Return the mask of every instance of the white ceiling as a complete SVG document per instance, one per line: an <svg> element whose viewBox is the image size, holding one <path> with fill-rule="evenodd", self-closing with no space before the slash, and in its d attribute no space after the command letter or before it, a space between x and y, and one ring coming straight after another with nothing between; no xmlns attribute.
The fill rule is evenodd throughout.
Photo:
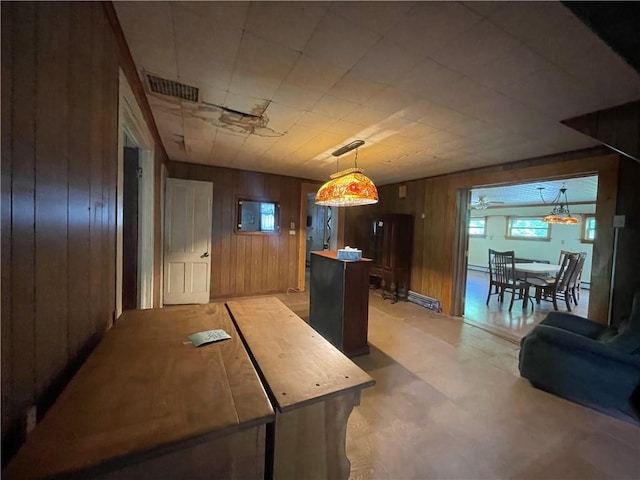
<svg viewBox="0 0 640 480"><path fill-rule="evenodd" d="M145 88L157 126L170 159L324 180L338 167L330 152L355 139L364 139L357 162L378 185L595 146L597 142L561 124L560 120L640 99L640 76L559 2L113 2ZM145 73L196 86L201 94L198 104L149 92ZM252 127L223 108L254 115ZM341 157L340 169L352 163L353 153Z"/></svg>
<svg viewBox="0 0 640 480"><path fill-rule="evenodd" d="M543 204L541 193L545 203L551 203L563 185L567 189L566 194L569 204L586 202L595 203L597 195L598 179L597 175L580 177L524 183L511 185L504 185L493 187L474 188L471 192L471 206L477 204L479 197L483 196L485 201L491 203L490 207L496 207ZM539 188L545 189L540 192Z"/></svg>

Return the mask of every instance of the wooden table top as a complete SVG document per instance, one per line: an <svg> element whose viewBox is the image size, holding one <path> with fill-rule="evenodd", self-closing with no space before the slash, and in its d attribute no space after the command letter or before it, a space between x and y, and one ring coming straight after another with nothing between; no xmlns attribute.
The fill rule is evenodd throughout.
<svg viewBox="0 0 640 480"><path fill-rule="evenodd" d="M312 254L332 259L339 261L348 262L372 262L372 260L368 258L364 258L364 257L358 260L346 260L338 259L337 256L337 251L323 250L325 251L315 251L309 252Z"/></svg>
<svg viewBox="0 0 640 480"><path fill-rule="evenodd" d="M266 424L274 419L274 413L265 391L223 303L125 312L92 353L9 465L7 477L22 478L58 474L92 467L140 453L224 435L252 425ZM223 328L233 338L195 348L186 337L195 332Z"/></svg>
<svg viewBox="0 0 640 480"><path fill-rule="evenodd" d="M275 297L235 300L226 303L237 326L249 347L252 355L258 365L279 410L284 412L351 391L355 392L375 384L372 378Z"/></svg>

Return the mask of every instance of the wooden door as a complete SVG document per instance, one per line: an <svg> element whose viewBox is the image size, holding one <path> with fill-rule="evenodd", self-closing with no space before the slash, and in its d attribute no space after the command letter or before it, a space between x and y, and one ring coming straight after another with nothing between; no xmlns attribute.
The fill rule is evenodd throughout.
<svg viewBox="0 0 640 480"><path fill-rule="evenodd" d="M164 304L188 304L209 302L210 292L211 259L210 255L212 214L212 183L207 182L168 178L166 186L165 215L164 287Z"/></svg>

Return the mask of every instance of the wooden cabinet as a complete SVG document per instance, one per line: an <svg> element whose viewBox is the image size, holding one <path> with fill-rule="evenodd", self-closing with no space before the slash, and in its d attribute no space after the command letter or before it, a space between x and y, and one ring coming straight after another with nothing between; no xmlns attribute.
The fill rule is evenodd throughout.
<svg viewBox="0 0 640 480"><path fill-rule="evenodd" d="M380 216L369 223L367 227L370 233L369 238L369 248L365 253L372 261L370 276L378 279L379 285L383 291L383 298L391 298L394 303L400 297L407 298L409 289L412 243L413 220L411 215L403 214L390 214Z"/></svg>
<svg viewBox="0 0 640 480"><path fill-rule="evenodd" d="M349 261L338 260L336 251L311 252L310 295L310 325L326 339L349 357L367 353L369 349L367 341L368 319L369 271L371 260Z"/></svg>

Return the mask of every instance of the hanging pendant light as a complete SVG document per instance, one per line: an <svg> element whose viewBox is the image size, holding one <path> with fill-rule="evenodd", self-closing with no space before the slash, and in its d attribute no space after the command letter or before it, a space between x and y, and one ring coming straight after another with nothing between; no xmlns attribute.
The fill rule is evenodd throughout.
<svg viewBox="0 0 640 480"><path fill-rule="evenodd" d="M566 193L567 189L563 183L552 203L554 206L551 212L542 219L543 222L555 224L579 224L580 220L577 218L572 216L569 209L567 195ZM538 187L541 199L546 206L547 203L542 195L542 191L545 187Z"/></svg>
<svg viewBox="0 0 640 480"><path fill-rule="evenodd" d="M355 206L373 204L378 202L378 194L376 186L367 176L363 174L363 170L357 167L357 159L358 147L364 144L364 140L356 140L331 153L333 156L337 157L354 149L356 150L354 164L354 168L350 168L336 173L330 176L331 180L327 182L318 190L315 200L315 204L326 206Z"/></svg>

